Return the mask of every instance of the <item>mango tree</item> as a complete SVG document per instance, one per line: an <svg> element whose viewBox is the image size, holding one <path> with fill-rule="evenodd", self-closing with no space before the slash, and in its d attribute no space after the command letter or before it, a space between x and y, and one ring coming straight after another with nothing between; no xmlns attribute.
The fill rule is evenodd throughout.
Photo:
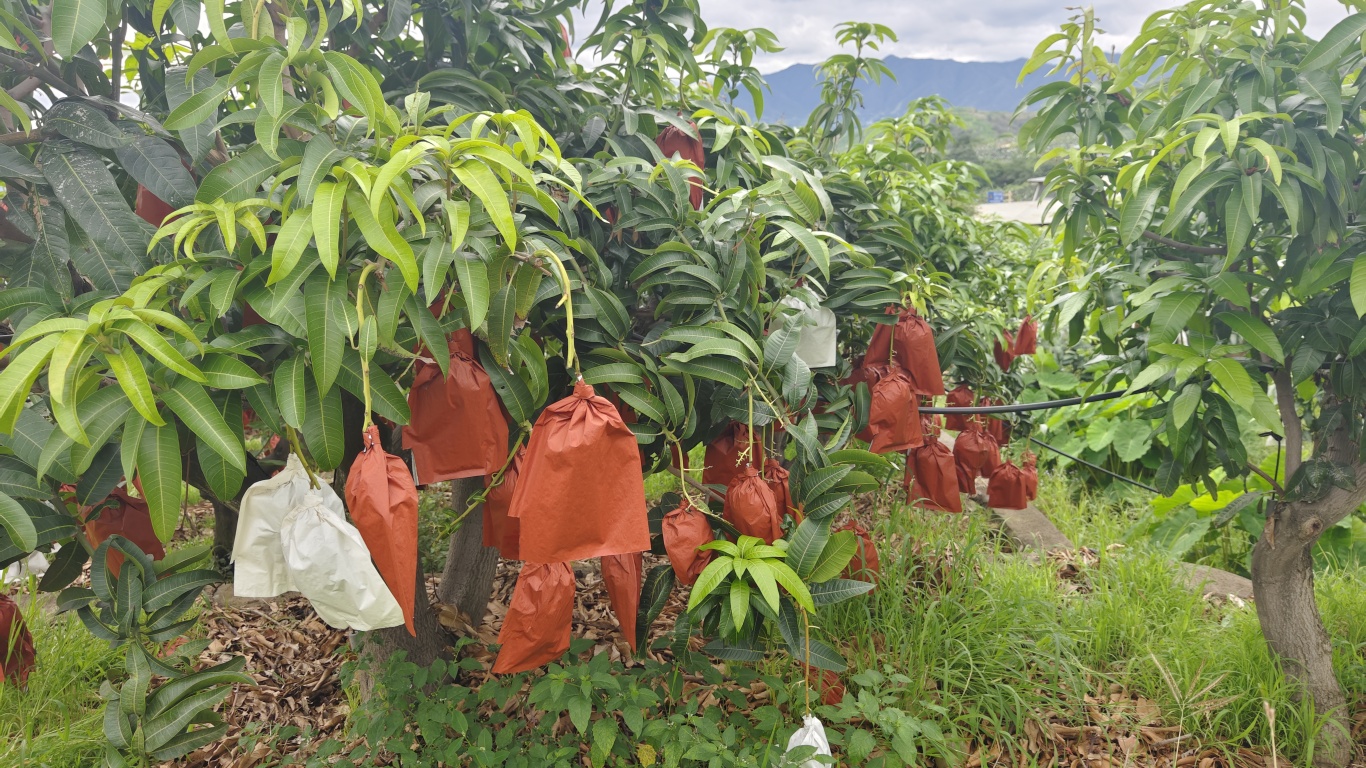
<svg viewBox="0 0 1366 768"><path fill-rule="evenodd" d="M1095 19L1085 13L1041 44L1025 72L1052 62L1071 77L1036 89L1027 100L1040 111L1022 128L1021 141L1060 160L1047 179L1057 201L1053 221L1064 255L1089 267L1054 303L1051 318L1059 330L1095 333L1110 362L1109 384L1158 393L1163 401L1146 413L1159 433L1163 459L1155 483L1168 495L1184 483L1199 483L1216 495L1220 480L1262 473L1272 492L1247 494L1237 505L1263 504L1266 524L1251 558L1257 613L1270 648L1325 721L1313 753L1316 764L1343 766L1351 753L1345 697L1334 672L1332 646L1315 604L1311 548L1320 536L1366 502L1366 258L1361 228L1362 118L1365 14L1351 15L1317 41L1306 34L1303 2L1195 3L1153 14L1119 60L1110 59L1095 42ZM1268 473L1249 460L1249 451L1268 434L1284 454L1283 469Z"/></svg>

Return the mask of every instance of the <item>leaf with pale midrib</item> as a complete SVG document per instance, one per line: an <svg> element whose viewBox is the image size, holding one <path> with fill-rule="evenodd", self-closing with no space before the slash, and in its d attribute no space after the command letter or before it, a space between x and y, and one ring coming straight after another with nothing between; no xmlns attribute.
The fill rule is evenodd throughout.
<svg viewBox="0 0 1366 768"><path fill-rule="evenodd" d="M97 250L101 260L112 259L136 273L144 271L149 265L146 254L153 228L134 215L120 193L114 179L100 157L87 150L75 147L49 144L43 151L41 157L42 169L56 196L67 212L88 236Z"/></svg>

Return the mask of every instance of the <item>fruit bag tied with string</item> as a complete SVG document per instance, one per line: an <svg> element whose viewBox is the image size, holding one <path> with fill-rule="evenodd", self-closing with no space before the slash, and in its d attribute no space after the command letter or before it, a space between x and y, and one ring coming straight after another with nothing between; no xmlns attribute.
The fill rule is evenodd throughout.
<svg viewBox="0 0 1366 768"><path fill-rule="evenodd" d="M533 429L508 515L520 521L520 556L530 562L553 563L650 550L649 526L637 440L610 402L594 393L593 387L580 380L571 395L545 408Z"/></svg>
<svg viewBox="0 0 1366 768"><path fill-rule="evenodd" d="M418 483L424 485L440 481L495 474L507 457L509 433L498 399L487 374L475 356L474 340L468 330L462 329L451 334L448 344L449 374L444 379L436 362L416 361L414 381L407 398L412 416L402 432L403 447L411 450Z"/></svg>
<svg viewBox="0 0 1366 768"><path fill-rule="evenodd" d="M407 630L416 637L413 621L418 573L418 495L412 476L403 460L384 451L377 427L372 425L365 430L363 449L352 464L346 480L345 493L346 505L382 577L402 609Z"/></svg>

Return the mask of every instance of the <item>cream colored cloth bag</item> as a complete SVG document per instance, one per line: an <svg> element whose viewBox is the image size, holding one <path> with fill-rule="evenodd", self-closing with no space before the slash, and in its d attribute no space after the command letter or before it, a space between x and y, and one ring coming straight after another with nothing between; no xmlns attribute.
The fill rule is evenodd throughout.
<svg viewBox="0 0 1366 768"><path fill-rule="evenodd" d="M811 369L834 366L838 363L836 317L833 311L818 305L813 307L794 297L783 298L781 304L798 310L796 321L799 325L797 329L800 335L798 344L794 354Z"/></svg>
<svg viewBox="0 0 1366 768"><path fill-rule="evenodd" d="M812 715L803 716L803 726L790 737L786 752L790 752L799 747L805 746L816 747L815 755L828 757L832 755L823 725L819 719ZM799 768L824 768L829 764L813 759L808 759Z"/></svg>
<svg viewBox="0 0 1366 768"><path fill-rule="evenodd" d="M270 598L291 591L296 591L284 562L280 544L280 530L285 516L292 510L301 505L305 496L310 492L321 494L325 503L344 515L344 504L331 488L324 484L320 490L311 489L306 471L296 455L290 454L283 470L274 476L250 486L242 497L232 557L235 565L234 595L240 597Z"/></svg>
<svg viewBox="0 0 1366 768"><path fill-rule="evenodd" d="M336 496L325 486L326 494L316 491L306 494L299 504L287 514L282 522L280 547L286 568L297 590L311 602L318 615L330 626L365 631L404 624L403 611L373 564L369 551L358 531L330 501L326 495Z"/></svg>

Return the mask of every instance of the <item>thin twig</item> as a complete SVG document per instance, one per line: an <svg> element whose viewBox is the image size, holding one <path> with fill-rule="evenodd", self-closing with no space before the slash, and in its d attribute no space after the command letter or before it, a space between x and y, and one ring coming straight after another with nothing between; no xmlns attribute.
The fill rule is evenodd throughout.
<svg viewBox="0 0 1366 768"><path fill-rule="evenodd" d="M1255 465L1248 463L1247 466L1251 471L1266 480L1278 494L1284 496L1285 490L1277 480Z"/></svg>
<svg viewBox="0 0 1366 768"><path fill-rule="evenodd" d="M1226 250L1222 247L1194 245L1179 241L1145 230L1141 236L1146 239L1172 248L1202 255L1214 255L1221 256L1226 254Z"/></svg>
<svg viewBox="0 0 1366 768"><path fill-rule="evenodd" d="M672 473L697 490L707 494L711 499L721 502L725 502L725 496L710 488L694 480L683 473L678 468L670 466L667 470Z"/></svg>

